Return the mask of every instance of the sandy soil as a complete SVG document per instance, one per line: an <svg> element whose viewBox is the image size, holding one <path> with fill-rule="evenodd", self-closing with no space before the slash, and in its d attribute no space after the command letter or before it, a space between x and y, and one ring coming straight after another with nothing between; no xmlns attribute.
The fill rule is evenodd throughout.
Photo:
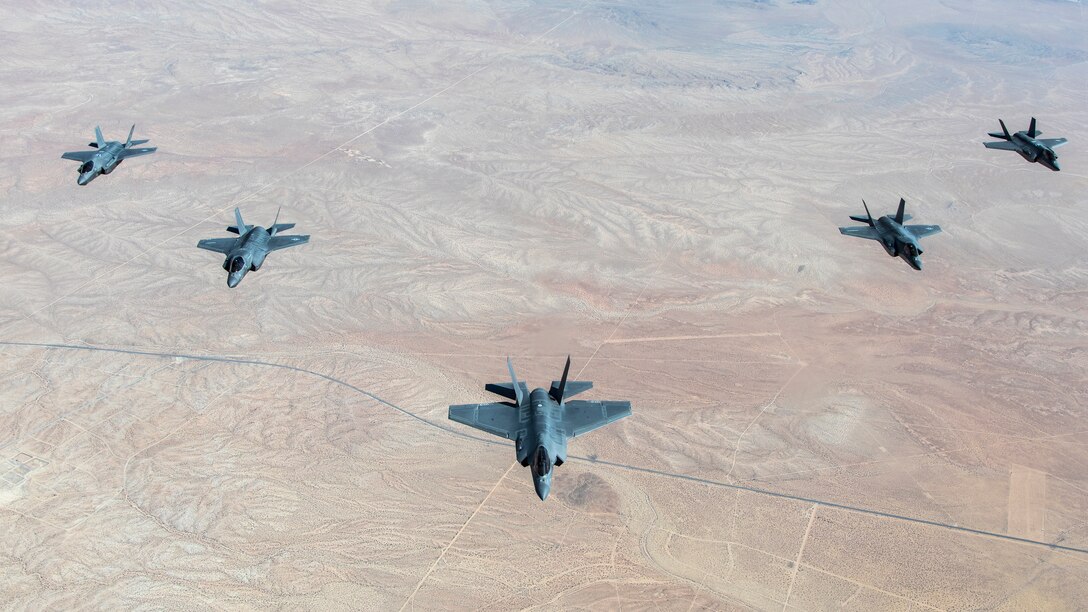
<svg viewBox="0 0 1088 612"><path fill-rule="evenodd" d="M1088 601L1088 154L1088 48L1085 10L1076 2L820 2L450 3L410 1L384 3L17 3L0 24L0 120L5 142L0 157L0 365L0 599L6 609L796 609L1074 609ZM557 377L568 352L595 399L632 399L634 416L571 442L571 460L557 470L552 498L541 504L508 444L446 420L447 404L487 400L482 384L505 380L505 356L534 387ZM231 291L216 255L195 249L197 239L223 236L237 205L251 223L295 222L312 244L276 254ZM874 212L889 213L901 196L919 223L939 223L945 232L925 240L924 273L836 230L867 201ZM62 151L81 149L98 123L114 139L132 124L160 150L82 188ZM1034 113L1046 135L1068 137L1059 174L980 144L999 118L1020 130Z"/></svg>

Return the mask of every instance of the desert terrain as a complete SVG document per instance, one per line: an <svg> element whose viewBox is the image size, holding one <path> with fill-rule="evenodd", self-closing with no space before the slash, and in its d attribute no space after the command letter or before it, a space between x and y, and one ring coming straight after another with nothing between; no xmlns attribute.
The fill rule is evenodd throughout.
<svg viewBox="0 0 1088 612"><path fill-rule="evenodd" d="M1088 599L1088 16L1081 1L690 2L154 2L12 3L0 25L0 279L0 609L1073 610ZM569 353L576 378L595 381L586 399L630 399L633 416L570 442L571 460L557 469L550 499L541 503L509 443L447 420L448 404L493 401L482 385L506 380L506 356L532 388L556 380ZM237 205L249 223L293 222L312 242L277 253L235 289L227 289L221 256L194 248L201 238L225 237ZM890 214L901 196L918 223L940 224L945 232L925 239L923 272L837 230L867 201L874 214ZM85 149L96 125L122 141L130 125L159 150L81 188L62 152ZM1060 174L981 144L1000 118L1020 131L1034 114L1047 137L1066 137Z"/></svg>

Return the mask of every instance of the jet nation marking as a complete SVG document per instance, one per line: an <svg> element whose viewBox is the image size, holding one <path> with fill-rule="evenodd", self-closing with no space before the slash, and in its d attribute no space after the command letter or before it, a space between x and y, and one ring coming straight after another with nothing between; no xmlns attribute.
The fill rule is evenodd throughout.
<svg viewBox="0 0 1088 612"><path fill-rule="evenodd" d="M1045 139L1037 139L1041 132L1036 129L1036 119L1032 116L1028 131L1020 131L1010 135L1002 119L998 119L1002 129L1002 133L992 132L987 134L992 137L1004 139L1000 142L985 142L984 147L991 149L1009 150L1016 152L1029 162L1038 163L1054 171L1061 171L1054 149L1069 142L1065 138Z"/></svg>
<svg viewBox="0 0 1088 612"><path fill-rule="evenodd" d="M135 125L133 125L125 143L114 141L105 141L99 126L95 128L96 141L87 144L98 150L90 151L64 152L61 158L81 162L77 183L82 186L87 184L101 174L109 174L126 159L149 154L157 150L157 147L137 148L130 147L148 142L148 140L132 140Z"/></svg>
<svg viewBox="0 0 1088 612"><path fill-rule="evenodd" d="M449 419L515 442L516 458L521 465L530 467L536 492L541 500L546 500L551 487L552 469L563 464L567 456L567 440L594 430L631 414L631 404L627 401L566 401L567 397L592 389L592 381L567 381L571 361L568 355L561 381L553 381L549 390L538 388L529 393L526 384L517 380L511 361L506 360L512 383L490 383L485 386L486 390L514 401L501 403L454 405L449 406Z"/></svg>
<svg viewBox="0 0 1088 612"><path fill-rule="evenodd" d="M867 223L868 227L839 227L840 232L845 235L879 241L890 256L900 257L916 270L923 269L920 255L924 252L917 241L922 238L940 232L941 228L936 225L903 225L903 222L911 218L910 214L905 214L905 200L901 198L896 216L886 215L874 221L863 199L866 216L850 216L851 220Z"/></svg>
<svg viewBox="0 0 1088 612"><path fill-rule="evenodd" d="M247 272L259 270L269 252L307 243L310 235L295 235L279 236L279 232L293 228L295 223L277 224L279 211L273 224L268 229L258 226L245 225L239 209L235 208L236 226L227 226L226 231L237 234L239 238L217 238L200 240L197 245L199 248L227 255L222 267L228 271L227 285L231 288L236 287L242 280Z"/></svg>

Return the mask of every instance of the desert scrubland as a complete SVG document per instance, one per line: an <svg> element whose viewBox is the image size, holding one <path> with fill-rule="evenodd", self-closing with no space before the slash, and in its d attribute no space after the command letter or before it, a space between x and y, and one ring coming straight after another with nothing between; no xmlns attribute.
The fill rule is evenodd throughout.
<svg viewBox="0 0 1088 612"><path fill-rule="evenodd" d="M0 279L0 601L5 609L729 609L858 610L1075 609L1088 598L1088 75L1085 9L1080 2L817 2L278 2L23 3L7 7L0 34ZM490 401L482 384L506 380L506 355L532 387L557 378L568 353L578 377L596 382L587 398L633 400L634 416L573 441L547 503L538 501L509 444L446 420L447 404ZM220 256L194 248L198 238L223 237L238 205L249 223L296 222L311 244L274 254L236 289L227 289ZM877 244L839 235L865 199L875 214L889 214L902 196L917 221L945 228L925 241L924 272L886 256ZM133 124L159 150L81 188L62 152L81 148L99 125L116 140ZM981 144L1000 118L1022 130L1034 114L1046 135L1068 137L1059 174Z"/></svg>

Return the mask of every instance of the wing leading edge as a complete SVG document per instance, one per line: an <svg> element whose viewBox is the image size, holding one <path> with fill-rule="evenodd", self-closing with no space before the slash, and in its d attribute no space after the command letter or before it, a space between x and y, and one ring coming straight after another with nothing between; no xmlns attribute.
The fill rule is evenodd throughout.
<svg viewBox="0 0 1088 612"><path fill-rule="evenodd" d="M282 249L307 243L310 237L309 235L291 235L281 236L277 235L272 237L268 243L268 248L273 251Z"/></svg>
<svg viewBox="0 0 1088 612"><path fill-rule="evenodd" d="M940 226L936 225L906 225L903 227L916 237L921 238L941 232Z"/></svg>
<svg viewBox="0 0 1088 612"><path fill-rule="evenodd" d="M519 436L526 428L521 419L521 410L508 404L498 403L478 404L454 405L449 407L449 419L509 440L517 440Z"/></svg>
<svg viewBox="0 0 1088 612"><path fill-rule="evenodd" d="M76 152L66 152L62 154L61 158L64 159L83 162L90 160L97 152L95 151L78 151Z"/></svg>
<svg viewBox="0 0 1088 612"><path fill-rule="evenodd" d="M1067 143L1069 141L1065 138L1056 138L1054 139L1043 139L1039 140L1040 143L1052 149L1059 147Z"/></svg>
<svg viewBox="0 0 1088 612"><path fill-rule="evenodd" d="M123 159L126 159L149 154L156 151L158 147L149 147L147 148L131 148L122 150L119 156Z"/></svg>
<svg viewBox="0 0 1088 612"><path fill-rule="evenodd" d="M879 241L881 241L881 238L878 232L873 228L869 226L859 226L855 227L840 227L839 230L844 235Z"/></svg>
<svg viewBox="0 0 1088 612"><path fill-rule="evenodd" d="M215 238L211 239L205 239L198 242L197 246L202 249L225 254L229 253L233 248L238 239L230 238Z"/></svg>
<svg viewBox="0 0 1088 612"><path fill-rule="evenodd" d="M574 437L588 433L610 423L631 415L631 403L627 401L590 401L575 400L564 403L562 417L566 434L570 437Z"/></svg>

